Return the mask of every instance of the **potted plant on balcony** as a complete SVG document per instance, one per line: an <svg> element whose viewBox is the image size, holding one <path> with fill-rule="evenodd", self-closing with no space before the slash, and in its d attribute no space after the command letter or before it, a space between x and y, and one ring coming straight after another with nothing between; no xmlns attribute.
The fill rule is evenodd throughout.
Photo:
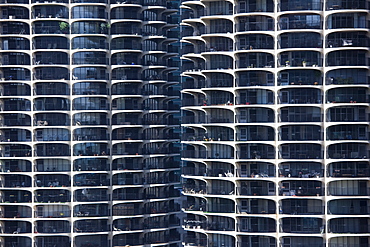
<svg viewBox="0 0 370 247"><path fill-rule="evenodd" d="M302 66L305 67L306 67L307 63L304 59L302 62Z"/></svg>
<svg viewBox="0 0 370 247"><path fill-rule="evenodd" d="M68 33L69 24L65 22L59 22L59 27L62 33L66 34L67 33Z"/></svg>

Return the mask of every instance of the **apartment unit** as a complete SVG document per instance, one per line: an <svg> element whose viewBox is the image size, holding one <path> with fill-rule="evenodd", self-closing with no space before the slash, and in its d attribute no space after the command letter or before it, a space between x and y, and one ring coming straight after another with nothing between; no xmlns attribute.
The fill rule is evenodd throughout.
<svg viewBox="0 0 370 247"><path fill-rule="evenodd" d="M0 95L0 247L92 247L145 246L176 247L181 243L179 233L180 223L177 217L180 207L177 203L180 159L176 129L179 122L174 116L180 108L175 102L179 97L173 88L179 81L172 74L178 68L171 58L178 54L170 52L171 43L176 41L176 34L170 30L176 26L171 17L178 10L170 1L160 0L0 0Z"/></svg>
<svg viewBox="0 0 370 247"><path fill-rule="evenodd" d="M183 0L182 4L183 78L182 96L183 132L183 194L186 198L182 210L188 215L183 224L186 231L185 246L232 247L366 247L370 245L370 232L369 101L369 0L281 0L189 1Z"/></svg>

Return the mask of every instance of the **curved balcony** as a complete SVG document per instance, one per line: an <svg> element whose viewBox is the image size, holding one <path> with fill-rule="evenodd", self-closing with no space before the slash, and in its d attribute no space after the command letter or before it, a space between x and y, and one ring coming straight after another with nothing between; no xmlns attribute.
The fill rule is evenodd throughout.
<svg viewBox="0 0 370 247"><path fill-rule="evenodd" d="M74 160L73 165L73 170L76 171L108 171L108 163L106 158L98 158L94 157L96 158L82 158Z"/></svg>
<svg viewBox="0 0 370 247"><path fill-rule="evenodd" d="M246 68L274 68L275 66L274 59L273 55L269 53L259 52L249 52L247 53L240 53L238 56L238 61L237 65L239 69Z"/></svg>
<svg viewBox="0 0 370 247"><path fill-rule="evenodd" d="M96 37L91 36L87 36L85 37L76 37L72 39L72 49L108 49L108 45L107 38L103 37L96 36Z"/></svg>
<svg viewBox="0 0 370 247"><path fill-rule="evenodd" d="M14 6L3 6L2 8L1 6L2 15L2 19L29 19L29 13L28 9L24 7Z"/></svg>
<svg viewBox="0 0 370 247"><path fill-rule="evenodd" d="M327 116L327 121L332 122L366 122L368 118L366 115L366 107L361 106L357 106L353 105L355 106L348 106L332 107L328 109Z"/></svg>
<svg viewBox="0 0 370 247"><path fill-rule="evenodd" d="M36 221L36 227L35 225L36 231L37 233L46 234L68 233L70 233L70 222L68 221L56 221L45 220L41 221Z"/></svg>
<svg viewBox="0 0 370 247"><path fill-rule="evenodd" d="M30 43L28 39L23 37L3 37L2 39L1 37L2 45L3 46L0 46L2 49L3 50L29 50L30 48Z"/></svg>
<svg viewBox="0 0 370 247"><path fill-rule="evenodd" d="M74 182L74 186L80 187L82 186L86 187L101 186L107 186L110 184L109 181L107 174L89 173L85 173L83 174L79 174L74 176L73 180Z"/></svg>
<svg viewBox="0 0 370 247"><path fill-rule="evenodd" d="M333 144L328 147L327 154L329 159L367 159L369 152L367 142L365 143L360 143L348 142L349 141L341 143L335 144Z"/></svg>
<svg viewBox="0 0 370 247"><path fill-rule="evenodd" d="M20 234L31 233L32 229L31 223L29 222L21 221L17 220L19 221L2 221L2 234Z"/></svg>
<svg viewBox="0 0 370 247"><path fill-rule="evenodd" d="M109 63L108 57L107 59L106 56L107 56L106 52L100 52L96 51L94 52L77 52L72 55L72 64L77 65L95 64L104 65L108 65Z"/></svg>
<svg viewBox="0 0 370 247"><path fill-rule="evenodd" d="M276 222L275 220L270 218L254 217L239 217L238 220L238 232L245 232L252 233L250 232L258 233L262 233L275 232L276 230Z"/></svg>
<svg viewBox="0 0 370 247"><path fill-rule="evenodd" d="M70 94L69 90L69 86L67 83L59 82L46 82L42 83L36 83L35 86L34 95L68 95Z"/></svg>
<svg viewBox="0 0 370 247"><path fill-rule="evenodd" d="M365 13L344 12L346 13L335 13L328 16L326 24L326 29L342 29L367 28L368 26L366 22L366 13Z"/></svg>
<svg viewBox="0 0 370 247"><path fill-rule="evenodd" d="M11 21L7 22L2 22L0 26L1 28L0 34L5 35L29 35L30 33L30 29L28 24L23 22L20 22Z"/></svg>
<svg viewBox="0 0 370 247"><path fill-rule="evenodd" d="M36 67L34 71L34 79L37 80L69 80L69 73L67 68L55 67L47 66L49 67Z"/></svg>
<svg viewBox="0 0 370 247"><path fill-rule="evenodd" d="M142 34L142 30L139 22L133 21L131 22L124 22L126 23L121 22L113 23L111 27L111 35L140 35Z"/></svg>
<svg viewBox="0 0 370 247"><path fill-rule="evenodd" d="M369 226L368 228L369 223L369 219L367 218L362 218L358 217L360 218L336 218L329 220L328 225L328 231L331 233L340 233L361 234L365 234L368 232Z"/></svg>
<svg viewBox="0 0 370 247"><path fill-rule="evenodd" d="M320 237L298 236L300 237L292 236L288 236L290 237L283 237L279 240L283 242L283 243L288 245L288 244L292 246L299 245L302 247L307 247L314 246L321 247L325 247L325 242L324 238Z"/></svg>
<svg viewBox="0 0 370 247"><path fill-rule="evenodd" d="M274 19L270 17L262 15L253 15L251 16L241 16L237 18L239 23L236 26L237 33L238 32L260 31L258 32L266 31L273 31L274 29ZM232 31L233 30L229 31L232 32Z"/></svg>
<svg viewBox="0 0 370 247"><path fill-rule="evenodd" d="M0 160L0 171L3 172L30 172L32 169L31 162L26 160L22 160L20 159L8 161L3 159L4 160Z"/></svg>
<svg viewBox="0 0 370 247"><path fill-rule="evenodd" d="M0 60L3 66L6 65L30 65L30 56L27 54L19 52L5 52L0 54Z"/></svg>
<svg viewBox="0 0 370 247"><path fill-rule="evenodd" d="M55 21L46 20L38 21L33 22L32 31L33 34L43 34L47 35L52 34L69 34L69 25L67 22L59 21L55 20Z"/></svg>
<svg viewBox="0 0 370 247"><path fill-rule="evenodd" d="M82 113L78 113L73 115L73 121L74 125L107 125L109 122L107 115L107 113L98 112L96 113L84 112Z"/></svg>
<svg viewBox="0 0 370 247"><path fill-rule="evenodd" d="M36 148L35 155L39 157L43 157L62 156L70 156L70 148L68 144L50 143L45 143L43 144L36 144Z"/></svg>
<svg viewBox="0 0 370 247"><path fill-rule="evenodd" d="M282 228L282 232L287 233L311 234L318 234L323 233L324 230L323 219L319 218L307 217L302 218L300 217L292 217L290 218L285 218L281 219Z"/></svg>
<svg viewBox="0 0 370 247"><path fill-rule="evenodd" d="M50 36L39 36L33 38L33 44L35 49L69 49L69 43L67 38L66 37Z"/></svg>
<svg viewBox="0 0 370 247"><path fill-rule="evenodd" d="M70 191L63 189L41 189L35 191L35 202L40 203L53 203L70 202L71 200Z"/></svg>
<svg viewBox="0 0 370 247"><path fill-rule="evenodd" d="M355 247L367 247L367 246L369 243L369 239L368 237L358 236L344 236L342 237L333 237L329 239L329 247L334 247L338 246L347 247L351 247L351 245L353 245ZM360 244L351 244L353 243L358 243Z"/></svg>
<svg viewBox="0 0 370 247"><path fill-rule="evenodd" d="M64 126L69 125L70 119L68 114L62 113L37 113L36 115L35 113L34 124L36 126Z"/></svg>
<svg viewBox="0 0 370 247"><path fill-rule="evenodd" d="M108 148L106 143L99 143L87 142L85 143L79 143L74 145L73 148L73 155L76 156L100 156L98 155L104 156L109 155Z"/></svg>
<svg viewBox="0 0 370 247"><path fill-rule="evenodd" d="M368 47L369 45L369 39L366 35L365 32L357 32L351 31L353 32L336 32L332 33L327 36L326 44L326 48L330 48L349 47Z"/></svg>
<svg viewBox="0 0 370 247"><path fill-rule="evenodd" d="M332 200L328 202L328 210L330 214L335 215L365 215L369 214L370 210L370 201L365 199L339 199L337 200Z"/></svg>
<svg viewBox="0 0 370 247"><path fill-rule="evenodd" d="M339 181L333 181L331 182L327 185L328 189L328 195L331 196L369 196L370 194L369 184L368 181L364 180L343 180Z"/></svg>
<svg viewBox="0 0 370 247"><path fill-rule="evenodd" d="M107 17L106 9L105 6L90 6L84 5L86 6L77 6L73 7L71 11L72 17L74 19L83 19L87 18L90 19L94 18L99 19L106 19Z"/></svg>
<svg viewBox="0 0 370 247"><path fill-rule="evenodd" d="M237 77L237 78L236 82L238 87L253 86L272 86L275 84L274 81L274 74L270 72L264 71L241 71L236 73Z"/></svg>
<svg viewBox="0 0 370 247"><path fill-rule="evenodd" d="M238 187L236 188L237 192L236 194L239 196L270 196L275 195L275 188L274 183L265 181L257 180L253 180L249 181L241 181L238 183Z"/></svg>
<svg viewBox="0 0 370 247"><path fill-rule="evenodd" d="M31 78L30 74L30 70L28 69L17 67L9 68L5 68L0 69L1 74L3 75L2 80L8 81L10 80L14 80L29 81Z"/></svg>
<svg viewBox="0 0 370 247"><path fill-rule="evenodd" d="M279 164L279 176L282 177L286 177L291 178L289 177L298 178L316 178L323 177L324 175L323 171L324 171L322 164L317 162L303 162L299 161L297 162L284 162Z"/></svg>
<svg viewBox="0 0 370 247"><path fill-rule="evenodd" d="M356 84L354 85L361 84L366 85L369 83L369 79L367 79L367 70L365 69L356 69L352 68L354 69L337 69L327 72L326 76L327 80L326 81L326 85L345 85Z"/></svg>
<svg viewBox="0 0 370 247"><path fill-rule="evenodd" d="M52 98L40 97L41 98L36 98L34 101L34 110L37 111L65 111L69 110L69 104L70 104L68 99L56 97Z"/></svg>
<svg viewBox="0 0 370 247"><path fill-rule="evenodd" d="M278 6L279 11L303 11L307 10L322 11L323 7L321 2L313 0L303 1L305 2L299 2L297 5L297 2L293 0L281 0L279 5Z"/></svg>
<svg viewBox="0 0 370 247"><path fill-rule="evenodd" d="M70 171L71 169L70 163L68 159L60 159L52 158L50 159L46 158L44 159L37 159L35 167L35 171L40 172L63 172Z"/></svg>
<svg viewBox="0 0 370 247"><path fill-rule="evenodd" d="M105 202L109 200L109 195L107 189L99 189L87 188L83 188L85 189L80 189L75 191L74 194L74 201L77 202L90 202L105 201Z"/></svg>
<svg viewBox="0 0 370 247"><path fill-rule="evenodd" d="M280 110L280 122L321 122L322 120L322 116L321 109L317 107L301 106L303 107L293 106L295 107L292 106L288 107L282 107Z"/></svg>
<svg viewBox="0 0 370 247"><path fill-rule="evenodd" d="M31 185L31 177L22 175L13 175L15 174L10 175L4 174L6 175L1 176L0 186L4 188L9 188L26 187L30 187Z"/></svg>
<svg viewBox="0 0 370 247"><path fill-rule="evenodd" d="M315 32L294 32L290 33L282 33L279 37L279 41L278 45L280 49L297 48L321 48L322 46L322 38L320 34Z"/></svg>
<svg viewBox="0 0 370 247"><path fill-rule="evenodd" d="M0 129L0 134L1 134L0 138L0 142L30 142L31 140L31 132L27 130L11 128L12 129Z"/></svg>
<svg viewBox="0 0 370 247"><path fill-rule="evenodd" d="M273 141L274 139L274 132L273 128L264 126L249 126L241 127L241 126L237 128L237 141Z"/></svg>
<svg viewBox="0 0 370 247"><path fill-rule="evenodd" d="M40 242L44 242L44 241L50 244L50 245L47 246L49 247L53 245L57 245L56 244L61 247L68 247L70 244L70 238L66 236L44 236L40 237L35 237L35 241L38 243Z"/></svg>
<svg viewBox="0 0 370 247"><path fill-rule="evenodd" d="M309 140L315 141L322 140L323 138L321 133L322 131L320 127L321 126L311 125L285 125L280 128L280 132L279 139L283 141L311 141Z"/></svg>
<svg viewBox="0 0 370 247"><path fill-rule="evenodd" d="M79 204L74 207L74 217L105 217L109 216L108 209L108 204Z"/></svg>
<svg viewBox="0 0 370 247"><path fill-rule="evenodd" d="M236 122L239 123L270 123L274 122L274 113L272 109L265 108L261 107L250 107L246 108L238 108L237 114L236 117Z"/></svg>
<svg viewBox="0 0 370 247"><path fill-rule="evenodd" d="M347 161L345 162L334 162L329 164L328 167L327 171L329 177L365 177L369 176L370 172L370 170L368 167L368 162L366 161L355 162L355 161L349 162L351 161Z"/></svg>
<svg viewBox="0 0 370 247"><path fill-rule="evenodd" d="M366 56L367 52L368 51L358 50L340 50L336 51L333 51L327 54L327 66L349 66L347 67L354 66L367 66Z"/></svg>
<svg viewBox="0 0 370 247"><path fill-rule="evenodd" d="M0 153L1 157L32 157L31 148L29 145L17 144L8 144L2 143L2 145L0 145L1 149Z"/></svg>
<svg viewBox="0 0 370 247"><path fill-rule="evenodd" d="M111 49L114 50L142 50L142 45L140 42L141 39L137 37L122 37L120 38L116 38L112 39L111 44ZM149 41L147 40L143 41L145 42ZM156 44L156 43L152 41L152 42ZM152 49L155 50L157 49Z"/></svg>
<svg viewBox="0 0 370 247"><path fill-rule="evenodd" d="M73 109L76 110L108 110L109 107L107 102L107 98L99 97L80 97L82 98L77 98L73 100Z"/></svg>
<svg viewBox="0 0 370 247"><path fill-rule="evenodd" d="M73 70L73 74L72 76L73 80L108 80L109 78L109 74L107 73L107 69L102 67L78 67L80 68L76 68Z"/></svg>
<svg viewBox="0 0 370 247"><path fill-rule="evenodd" d="M324 214L324 210L325 208L321 200L307 199L282 199L280 203L281 211L282 214L295 215L320 215Z"/></svg>
<svg viewBox="0 0 370 247"><path fill-rule="evenodd" d="M306 180L300 179L302 180L289 180L281 181L279 184L279 195L282 196L323 196L324 194L324 190L322 182L318 181Z"/></svg>
<svg viewBox="0 0 370 247"><path fill-rule="evenodd" d="M77 22L73 22L71 26L71 34L108 34L110 25L103 21L75 21Z"/></svg>
<svg viewBox="0 0 370 247"><path fill-rule="evenodd" d="M320 144L310 144L296 143L292 143L290 144L282 144L280 147L280 151L279 151L281 160L282 159L322 159L323 157L323 153L322 148Z"/></svg>
<svg viewBox="0 0 370 247"><path fill-rule="evenodd" d="M322 19L320 15L318 14L286 14L288 15L283 15L279 17L278 24L278 29L280 30L284 30L305 29L322 29Z"/></svg>
<svg viewBox="0 0 370 247"><path fill-rule="evenodd" d="M67 19L69 18L68 9L67 7L60 5L35 5L32 9L32 17L33 19L46 18L60 18Z"/></svg>
<svg viewBox="0 0 370 247"><path fill-rule="evenodd" d="M76 233L85 233L100 232L104 232L109 231L108 220L77 220L79 221L75 221L73 227L74 227L73 232Z"/></svg>

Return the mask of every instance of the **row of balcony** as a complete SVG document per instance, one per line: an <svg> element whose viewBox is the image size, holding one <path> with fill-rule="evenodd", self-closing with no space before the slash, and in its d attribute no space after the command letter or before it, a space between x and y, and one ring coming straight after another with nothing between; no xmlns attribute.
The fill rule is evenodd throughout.
<svg viewBox="0 0 370 247"><path fill-rule="evenodd" d="M146 175L140 173L132 174L124 173L113 175L112 180L112 186L117 185L130 185L153 184L175 183L175 182L179 181L179 176L171 172L152 172ZM88 173L86 174L81 174L73 176L73 186L79 187L80 186L90 187L99 186L110 186L110 180L107 174ZM67 175L35 175L34 187L71 187L71 178ZM5 188L10 188L31 187L31 177L22 175L5 175L0 177L0 187Z"/></svg>
<svg viewBox="0 0 370 247"><path fill-rule="evenodd" d="M193 220L187 220L185 224L186 228L195 227L200 230L219 231L257 232L259 233L276 232L275 220L269 218L251 217L240 217L236 226L233 219L224 217L218 217L214 216L213 222L206 223L201 221ZM323 234L324 232L322 219L310 217L304 218L292 217L294 218L281 218L280 223L281 233L294 233ZM366 233L368 223L368 219L364 218L339 218L329 220L328 225L328 233ZM154 220L148 219L148 223L135 223L130 221L140 221L136 220L126 221L126 224L121 223L122 220L115 220L113 227L116 231L132 231L148 229L149 227L158 228L177 227L180 223L169 216L169 221L161 220ZM73 232L81 233L88 232L102 232L109 231L110 226L106 220L80 220L73 223ZM44 221L36 221L35 230L38 233L70 233L70 222L61 220L57 221L42 220ZM13 234L15 231L18 234L31 233L32 226L29 222L5 221L2 230L2 234ZM359 224L364 224L360 229ZM309 221L312 225L306 225ZM124 230L118 228L118 226L124 228Z"/></svg>
<svg viewBox="0 0 370 247"><path fill-rule="evenodd" d="M298 106L282 107L278 113L277 119L275 121L275 112L271 109L263 107L244 107L235 108L236 114L231 111L233 108L226 109L212 108L207 109L208 116L206 116L204 112L196 111L184 110L184 116L182 119L182 124L201 124L224 123L262 123L287 122L320 122L324 121L324 116L321 109L317 107L303 107ZM366 122L368 118L366 111L366 107L353 105L348 105L349 101L346 106L334 106L334 105L327 110L326 119L327 122Z"/></svg>
<svg viewBox="0 0 370 247"><path fill-rule="evenodd" d="M214 144L210 143L207 147L207 149L201 146L194 145L188 146L182 152L182 157L186 159L234 159L234 154L236 159L275 159L275 153L278 148L278 159L323 159L323 149L320 144L310 143L290 143L282 144L275 148L273 145L265 144L237 144L234 151L234 147L227 145L223 145L215 143ZM367 159L369 156L367 149L367 143L352 143L347 142L343 143L338 143L332 144L327 147L327 159Z"/></svg>
<svg viewBox="0 0 370 247"><path fill-rule="evenodd" d="M129 23L125 20L124 22L118 22L111 24L111 25L104 21L76 21L69 26L67 22L55 20L51 20L48 17L48 20L40 20L34 21L30 30L29 24L11 20L7 22L2 22L0 26L0 35L22 35L39 34L43 35L58 34L88 34L111 35L130 35L153 36L159 36L164 37L171 34L167 27L165 22L161 23L163 27L158 27L157 23L153 24L150 23L142 25L140 21L134 20Z"/></svg>
<svg viewBox="0 0 370 247"><path fill-rule="evenodd" d="M70 41L67 37L57 36L38 36L33 38L32 45L33 50L42 49L92 49L117 50L140 50L149 52L152 51L167 51L170 47L166 43L161 40L151 39L147 39L143 40L138 37L113 38L110 43L109 43L106 37L101 36L75 37ZM30 50L30 41L25 37L2 37L1 50L7 51L8 50Z"/></svg>
<svg viewBox="0 0 370 247"><path fill-rule="evenodd" d="M225 37L210 37L205 39L204 43L201 41L193 41L191 47L190 43L186 45L186 49L182 50L182 54L194 53L198 54L208 52L225 52L241 51L245 50L251 52L254 50L269 49L273 50L274 48L275 39L272 35L264 34L237 34L235 43L231 38ZM313 32L294 32L292 33L283 33L277 36L277 49L298 48L323 48L323 38L319 33ZM366 37L366 32L356 31L348 31L344 32L334 32L327 35L325 39L326 40L325 47L327 48L350 47L367 47L369 43L369 38ZM184 30L184 35L188 34L189 30Z"/></svg>
<svg viewBox="0 0 370 247"><path fill-rule="evenodd" d="M74 217L96 217L121 216L146 215L149 214L169 214L178 212L181 207L172 200L165 201L142 203L133 203L117 204L112 206L112 211L107 204L81 204L74 206L73 213L71 211L70 207L65 205L45 205L37 206L34 212L34 218L65 218L73 216ZM17 219L28 218L32 218L32 212L31 207L25 206L1 206L1 214L2 218L13 218ZM138 217L137 219L142 219Z"/></svg>
<svg viewBox="0 0 370 247"><path fill-rule="evenodd" d="M164 244L168 242L180 242L180 233L175 229L171 229L166 231L159 231L142 233L118 234L118 233L113 236L111 240L108 240L108 234L103 232L103 233L91 235L92 234L79 234L74 237L74 245L77 247L93 247L108 246L111 241L113 241L113 246L117 247L126 245L126 243L130 243L130 245L141 245L160 244ZM71 245L71 241L70 237L66 236L55 236L37 236L34 241L36 242L38 246L47 247L53 247L54 245L58 245L58 247L68 247ZM27 236L12 236L4 236L3 238L4 246L7 247L17 246L28 247L33 247L33 242L31 238ZM82 233L81 231L76 233Z"/></svg>
<svg viewBox="0 0 370 247"><path fill-rule="evenodd" d="M143 144L135 142L131 142L114 144L112 148L112 155L159 155L179 153L179 149L171 144L167 141L163 141L164 143L151 143ZM81 143L73 145L73 156L107 156L110 155L107 142L95 142L93 143ZM36 157L71 156L70 144L54 143L52 144L36 144L33 155ZM7 145L0 145L0 157L32 157L32 153L31 146L23 144L11 144Z"/></svg>
<svg viewBox="0 0 370 247"><path fill-rule="evenodd" d="M366 14L363 10L356 12L333 13L325 17L325 27L323 27L324 18L321 14L305 13L299 13L285 14L278 16L277 21L272 17L266 16L259 13L255 13L251 15L243 16L244 15L234 16L234 21L227 18L223 18L217 17L210 19L206 26L202 21L202 19L194 20L183 20L183 22L191 23L194 28L193 36L197 36L205 34L233 33L233 28L235 28L236 32L259 31L275 31L275 23L277 31L292 30L303 30L322 29L333 30L338 29L361 28L366 29L368 26L366 22ZM231 12L228 17L232 16ZM187 36L189 35L183 34L183 35Z"/></svg>
<svg viewBox="0 0 370 247"><path fill-rule="evenodd" d="M71 138L70 133L67 129L44 128L46 129L38 129L35 133L33 139L36 141L70 141L71 139L75 141L89 141L106 140L110 140L109 134L106 128L82 129L84 128L74 130ZM117 129L112 132L112 140L154 140L175 139L179 139L179 133L172 133L162 130L149 130L140 131L140 128L130 128L128 129ZM0 129L1 136L0 138L0 142L31 142L31 132L26 130L16 129Z"/></svg>
<svg viewBox="0 0 370 247"><path fill-rule="evenodd" d="M110 196L107 189L96 189L88 188L76 190L73 194L73 201L78 202L90 202L107 201L111 200L115 201L124 200L137 200L160 199L179 197L179 192L172 187L174 186L162 186L146 188L139 187L121 188L113 190L112 196ZM71 202L71 192L64 188L57 189L53 187L52 188L36 190L33 196L28 190L1 190L1 203L31 203L32 199L36 203L60 203Z"/></svg>
<svg viewBox="0 0 370 247"><path fill-rule="evenodd" d="M203 163L187 162L186 165L182 169L182 174L185 176L219 177L227 177L258 178L266 178L277 177L275 165L272 163L256 161L257 162L239 162L235 165L230 163L218 162L212 162L208 163L207 168ZM319 178L324 177L324 173L323 164L316 162L281 162L278 167L278 176L281 178ZM334 162L328 164L326 177L331 177L335 178L340 177L367 177L370 173L367 162Z"/></svg>
<svg viewBox="0 0 370 247"><path fill-rule="evenodd" d="M176 81L177 78L168 74L168 71L164 71L164 68L148 68L143 70L142 65L129 65L126 67L114 68L111 73L111 80L133 80L156 81L164 81L169 80ZM33 80L70 80L70 71L66 68L54 66L38 67L34 69L34 73ZM72 78L74 80L109 80L110 77L107 69L103 67L80 67L73 69ZM16 80L27 81L31 80L30 71L29 69L17 67L6 67L0 70L0 74L3 81L9 81Z"/></svg>
<svg viewBox="0 0 370 247"><path fill-rule="evenodd" d="M10 5L1 7L0 10L2 13L1 19L29 19L31 15L31 19L50 18L54 18L69 19L69 8L62 5L52 5L48 4L46 5L34 5L31 9L31 14L29 13L29 9L25 7L15 6ZM110 12L110 19L114 20L119 19L137 19L147 21L167 21L166 12L163 14L158 13L155 9L145 10L140 13L141 7L139 6L127 6L123 5L113 7ZM108 14L105 6L88 5L82 6L79 5L71 8L71 19L108 19Z"/></svg>
<svg viewBox="0 0 370 247"><path fill-rule="evenodd" d="M275 190L275 183L259 179L247 180L242 180L236 181L236 186L233 182L222 180L208 180L208 187L204 181L188 179L183 186L183 192L187 195L198 194L208 196L218 195L226 198L231 195L241 196L239 197L248 196L277 196L275 195L284 196L300 196L304 197L311 196L323 196L325 195L323 183L319 181L305 180L286 180L279 182L278 194ZM327 184L327 196L366 196L370 195L370 191L367 187L368 185L367 181L351 180L344 180L342 181L333 181ZM349 186L344 188L340 186Z"/></svg>
<svg viewBox="0 0 370 247"><path fill-rule="evenodd" d="M178 125L179 121L173 118L171 114L162 118L160 114L154 113L117 113L112 116L112 125L125 125L129 126L134 125ZM70 116L66 113L37 113L34 117L33 125L42 128L42 126L63 126L70 125ZM93 113L89 113L78 113L73 115L73 125L77 126L90 125L109 125L110 120L107 114L103 112ZM1 113L0 125L13 127L18 126L31 126L31 116L21 113Z"/></svg>
<svg viewBox="0 0 370 247"><path fill-rule="evenodd" d="M251 51L245 51L238 53L236 61L230 56L218 54L211 54L207 55L207 61L206 65L202 60L198 65L198 69L209 70L223 70L236 69L275 68L274 56L272 54L265 52L258 52L253 50ZM322 57L320 52L312 51L286 51L288 52L283 52L278 55L278 62L277 67L286 67L290 68L303 67L313 68L322 66ZM347 67L356 66L367 66L366 57L366 51L356 50L349 50L348 48L345 50L338 50L327 53L326 67L349 66ZM193 72L194 66L192 69L191 65L188 65L189 69L187 71L185 66L185 72Z"/></svg>
<svg viewBox="0 0 370 247"><path fill-rule="evenodd" d="M183 89L197 89L213 87L246 87L265 86L263 87L275 86L275 76L273 73L261 70L241 71L236 71L234 76L229 74L222 70L218 71L207 71L207 74L196 74L201 71L193 71L194 64L184 63L183 67L185 70L189 69L186 74L188 77L182 84ZM288 86L295 87L303 85L309 85L314 86L323 85L323 74L317 70L311 69L289 68L280 71L277 75L277 86ZM348 69L334 69L326 73L325 78L325 85L333 85L368 84L367 73L367 69Z"/></svg>
<svg viewBox="0 0 370 247"><path fill-rule="evenodd" d="M161 67L175 65L169 60L165 59L161 59L160 56L152 55L145 55L139 60L137 53L117 53L113 54L109 62L106 52L96 51L95 52L89 51L90 52L85 51L83 52L77 52L72 55L72 64L75 65L99 64L100 65L138 65L143 64L147 66L157 66ZM69 61L68 54L64 52L49 52L46 51L42 52L36 52L33 56L33 65L68 65ZM30 65L30 56L25 53L15 52L8 52L0 54L0 60L2 61L2 65Z"/></svg>
<svg viewBox="0 0 370 247"><path fill-rule="evenodd" d="M320 199L306 199L300 198L298 199L283 199L278 202L279 214L283 217L286 215L320 215L325 214L325 207ZM364 215L368 214L370 210L369 206L370 201L366 199L336 199L328 201L327 205L327 210L329 215ZM246 216L252 214L269 217L265 214L273 215L277 213L276 205L278 204L271 200L261 199L237 199L237 203L238 205L235 212ZM205 203L193 201L191 197L187 197L187 201L184 202L183 209L188 212L193 211L201 211L210 212ZM213 206L209 204L209 209ZM212 219L212 215L207 217ZM190 214L188 218L192 218Z"/></svg>
<svg viewBox="0 0 370 247"><path fill-rule="evenodd" d="M183 16L184 19L191 18L198 18L204 16L224 15L248 13L263 12L274 13L274 0L262 1L263 0L253 1L243 0L235 3L235 5L229 2L221 3L218 1L203 1L201 5L193 5L184 0L182 4L187 7L192 7L192 11L187 11ZM345 0L335 0L319 1L311 0L303 2L302 1L282 0L277 3L277 12L292 11L323 11L323 5L325 1L326 11L343 10L345 9L350 10L367 10L367 3L360 0L353 1Z"/></svg>
<svg viewBox="0 0 370 247"><path fill-rule="evenodd" d="M82 158L74 160L72 165L68 159L37 159L34 165L33 170L35 172L44 172L51 173L64 172L77 171L81 172L86 171L90 172L105 171L110 171L110 166L107 158L101 157L95 157L93 158ZM133 158L120 158L112 160L112 170L115 171L129 170L166 169L177 169L180 165L179 161L172 157L144 159L137 157ZM16 159L18 160L2 160L0 164L0 172L32 172L32 166L31 161Z"/></svg>
<svg viewBox="0 0 370 247"><path fill-rule="evenodd" d="M142 100L137 97L133 98L124 98L114 99L112 102L112 110L171 110L179 110L179 106L170 101L164 102L166 98L157 100L149 98ZM47 98L38 98L34 100L34 104L33 111L70 111L69 99L59 97ZM80 97L80 98L74 99L72 105L72 110L103 110L105 111L110 110L109 104L106 97ZM0 103L0 109L2 112L11 111L31 111L31 101L20 98L4 98Z"/></svg>
<svg viewBox="0 0 370 247"><path fill-rule="evenodd" d="M184 228L193 228L208 231L233 231L242 232L269 233L276 232L276 222L274 219L258 217L239 217L236 224L233 219L224 217L218 217L214 216L206 222L195 220L188 220L188 221L197 223L186 224ZM306 218L294 217L289 218L282 218L279 223L280 232L283 233L316 234L321 234L325 233L325 227L321 218L305 217ZM367 232L369 223L367 218L340 218L338 219L332 219L328 221L328 233L346 233L359 234ZM357 224L361 224L365 227L363 228Z"/></svg>
<svg viewBox="0 0 370 247"><path fill-rule="evenodd" d="M323 131L320 126L310 125L287 125L281 126L277 131L272 127L247 125L249 126L235 126L235 130L227 127L216 127L212 126L202 127L205 129L199 129L195 128L186 130L186 132L181 135L181 141L196 142L201 141L205 142L212 141L275 141L275 132L277 132L279 141L304 141L302 140L311 141L309 140L315 141L324 140ZM326 128L326 140L368 140L367 133L367 125L334 125Z"/></svg>

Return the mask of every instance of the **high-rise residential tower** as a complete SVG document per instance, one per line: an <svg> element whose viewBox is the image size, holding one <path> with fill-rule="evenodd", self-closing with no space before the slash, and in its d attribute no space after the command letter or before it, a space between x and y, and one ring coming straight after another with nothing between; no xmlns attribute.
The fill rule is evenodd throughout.
<svg viewBox="0 0 370 247"><path fill-rule="evenodd" d="M175 247L181 243L178 229L180 224L176 214L180 208L175 201L179 194L176 189L179 179L179 148L175 145L179 137L175 130L179 121L174 117L179 108L173 101L178 98L173 87L179 82L171 73L177 69L171 58L177 54L168 52L177 35L170 30L176 26L171 17L177 11L176 6L164 0L0 0L0 94L0 247L72 247L148 246Z"/></svg>
<svg viewBox="0 0 370 247"><path fill-rule="evenodd" d="M182 1L183 107L183 194L187 197L182 209L188 214L183 226L187 231L185 246L236 247L364 247L370 246L370 230L369 107L369 0L243 0L227 1Z"/></svg>

